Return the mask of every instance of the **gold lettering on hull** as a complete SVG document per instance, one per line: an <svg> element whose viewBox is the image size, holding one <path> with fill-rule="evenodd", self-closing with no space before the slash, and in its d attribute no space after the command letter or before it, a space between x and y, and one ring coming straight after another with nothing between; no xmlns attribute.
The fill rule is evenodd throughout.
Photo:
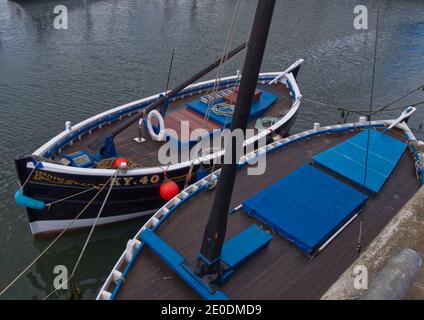
<svg viewBox="0 0 424 320"><path fill-rule="evenodd" d="M73 186L91 187L95 186L94 184L87 183L61 177L55 175L44 171L36 170L32 179L34 181L52 183L50 184ZM131 177L117 177L115 181L115 186L131 186L138 185L157 184L161 182L161 175L151 175L153 176ZM172 179L175 181L180 181L185 180L185 176L178 177ZM96 185L98 187L103 186L103 183Z"/></svg>
<svg viewBox="0 0 424 320"><path fill-rule="evenodd" d="M90 186L94 186L91 184L85 183L70 179L67 179L53 175L43 171L40 171L36 170L32 180L37 181L42 181L54 184L66 185L70 185L85 186L85 187Z"/></svg>

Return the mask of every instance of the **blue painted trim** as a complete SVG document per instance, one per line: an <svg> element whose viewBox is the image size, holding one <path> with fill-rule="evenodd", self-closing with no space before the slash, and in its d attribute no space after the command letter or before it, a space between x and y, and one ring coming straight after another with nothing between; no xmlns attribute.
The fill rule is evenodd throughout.
<svg viewBox="0 0 424 320"><path fill-rule="evenodd" d="M195 274L187 265L186 259L160 237L155 234L152 230L148 229L141 234L141 239L150 249L158 257L179 276L179 278L192 288L201 298L208 300L227 300L229 299L223 291L214 289L210 287Z"/></svg>
<svg viewBox="0 0 424 320"><path fill-rule="evenodd" d="M120 289L125 278L128 274L139 255L142 250L144 246L143 241L142 243L134 254L132 258L123 271L121 279L117 281L117 283L112 293L110 300L114 300ZM208 184L204 184L206 185L200 187L195 191L188 195L185 199L181 200L178 204L175 205L163 216L155 227L151 229L154 232L160 227L163 222L183 204L188 201L196 195L204 190L208 188Z"/></svg>

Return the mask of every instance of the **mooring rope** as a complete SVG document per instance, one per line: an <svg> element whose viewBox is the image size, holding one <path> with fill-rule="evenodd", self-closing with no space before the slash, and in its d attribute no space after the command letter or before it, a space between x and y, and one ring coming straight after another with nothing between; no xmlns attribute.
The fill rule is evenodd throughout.
<svg viewBox="0 0 424 320"><path fill-rule="evenodd" d="M85 252L89 242L91 238L95 228L102 213L106 203L108 199L112 189L115 184L116 178L119 171L119 169L118 168L112 177L110 185L104 200L103 201L101 207L91 228L83 247L77 260L70 276L60 287L56 288L52 291L45 297L44 296L43 300L46 300L52 295L59 290L70 281L72 280L78 267L83 256Z"/></svg>
<svg viewBox="0 0 424 320"><path fill-rule="evenodd" d="M110 182L112 180L113 176L111 176L108 180L99 190L94 196L65 228L60 233L38 256L30 262L30 264L21 271L0 293L0 296L4 294L7 290L15 284L17 280L18 280L49 250L69 229L74 223L86 210L94 201L97 197L104 189Z"/></svg>
<svg viewBox="0 0 424 320"><path fill-rule="evenodd" d="M50 208L50 207L56 204L67 200L78 196L86 193L93 190L99 189L99 187L95 186L92 187L92 188L82 191L72 195L66 197L49 203L46 203L45 205L49 210Z"/></svg>
<svg viewBox="0 0 424 320"><path fill-rule="evenodd" d="M40 163L41 165L41 162L36 160L35 159L31 157L36 163L34 166L34 167L30 173L27 178L24 182L20 187L20 190L24 190L23 189L26 185L30 179L37 168Z"/></svg>

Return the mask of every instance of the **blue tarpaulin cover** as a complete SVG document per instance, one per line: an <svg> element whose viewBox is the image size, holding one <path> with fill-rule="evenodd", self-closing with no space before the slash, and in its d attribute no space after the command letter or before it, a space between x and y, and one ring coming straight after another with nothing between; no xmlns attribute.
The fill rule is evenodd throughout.
<svg viewBox="0 0 424 320"><path fill-rule="evenodd" d="M316 162L325 167L358 184L364 186L366 152L368 136L368 130L365 130L349 139L313 157ZM406 144L383 133L370 128L370 141L368 155L367 174L365 188L375 193L378 193L393 170L405 150Z"/></svg>
<svg viewBox="0 0 424 320"><path fill-rule="evenodd" d="M255 119L265 112L278 98L277 96L266 91L262 91L260 98L252 103L251 110L249 117L249 120ZM198 99L191 102L187 103L187 107L192 110L202 115L205 115L208 108L208 105ZM232 122L231 118L226 119L226 117L222 115L217 115L212 112L209 112L209 119L219 124L223 125L230 126ZM216 103L222 103L224 100L217 100Z"/></svg>
<svg viewBox="0 0 424 320"><path fill-rule="evenodd" d="M304 165L287 176L243 202L242 206L244 211L262 221L308 254L312 253L345 223L351 217L357 212L367 197L361 193L332 177L308 165Z"/></svg>

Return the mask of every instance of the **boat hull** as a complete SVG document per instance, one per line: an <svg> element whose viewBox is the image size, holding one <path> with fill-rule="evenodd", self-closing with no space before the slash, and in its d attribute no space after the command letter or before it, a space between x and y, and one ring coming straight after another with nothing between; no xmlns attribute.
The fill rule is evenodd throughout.
<svg viewBox="0 0 424 320"><path fill-rule="evenodd" d="M61 165L49 159L62 149L98 128L129 116L148 105L161 95L155 95L110 110L86 120L66 130L49 141L30 155L16 158L15 164L20 184L23 190L23 196L43 202L47 205L41 210L26 208L33 236L55 235L65 229L75 230L91 226L94 222L104 201L108 188L104 188L97 197L93 199L103 185L108 182L115 170L83 169ZM150 167L120 172L97 222L98 225L109 224L152 214L167 202L160 197L159 189L162 182L167 178L174 180L182 191L184 187L191 167L191 162L168 166L165 178L163 167ZM257 148L259 136L265 137L267 143L271 143L276 135L280 137L287 137L296 119L300 104L301 96L296 79L302 60L300 59L283 72L261 74L258 80L258 85L266 85L277 81L283 83L289 90L292 101L291 109L274 125L246 142L246 146ZM213 80L190 85L174 99L179 99L209 90L215 84ZM237 76L220 79L223 88L233 86L237 80ZM197 177L198 164L193 166L189 183L193 183L205 176ZM223 153L210 155L210 165L204 164L202 168L209 169Z"/></svg>
<svg viewBox="0 0 424 320"><path fill-rule="evenodd" d="M51 171L45 168L34 169L29 167L28 164L34 162L33 157L27 156L14 159L21 186L28 180L23 189L25 195L51 205L41 210L26 208L31 229L33 235L39 237L55 235L65 229L76 230L92 226L107 192L106 188L98 196L84 211L78 219L71 223L90 201L110 177L106 176L67 174ZM118 176L97 224L101 225L119 222L152 214L167 202L160 197L159 191L160 185L165 178L163 173L144 175ZM191 167L187 166L176 170L167 171L167 178L174 180L182 190ZM278 129L280 136L287 136L296 118L296 112L291 118ZM191 183L196 182L197 165L193 170ZM208 170L208 166L203 167Z"/></svg>

